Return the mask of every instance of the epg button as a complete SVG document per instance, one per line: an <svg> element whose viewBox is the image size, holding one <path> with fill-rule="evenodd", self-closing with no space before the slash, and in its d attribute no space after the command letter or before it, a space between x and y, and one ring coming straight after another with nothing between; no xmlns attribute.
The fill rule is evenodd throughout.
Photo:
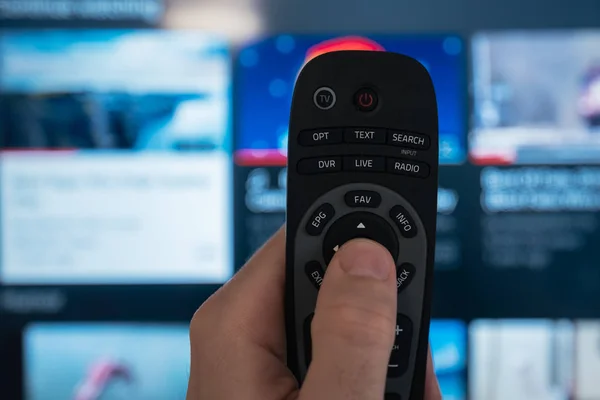
<svg viewBox="0 0 600 400"><path fill-rule="evenodd" d="M342 129L313 129L309 130L301 131L298 137L298 141L300 145L305 146L323 145L330 144L336 144L342 142Z"/></svg>
<svg viewBox="0 0 600 400"><path fill-rule="evenodd" d="M318 208L315 211L311 216L306 226L306 230L308 234L312 236L316 236L320 235L325 227L332 219L335 214L335 211L332 205L328 203L324 203Z"/></svg>
<svg viewBox="0 0 600 400"><path fill-rule="evenodd" d="M417 233L417 228L414 220L405 208L399 205L392 207L389 213L390 217L394 222L400 231L401 235L406 238L413 238Z"/></svg>
<svg viewBox="0 0 600 400"><path fill-rule="evenodd" d="M429 148L430 144L430 138L425 135L414 133L399 131L394 131L392 130L388 132L388 144L397 145L397 146L413 148L421 150L425 150Z"/></svg>
<svg viewBox="0 0 600 400"><path fill-rule="evenodd" d="M421 178L425 178L429 176L430 170L429 166L425 163L421 162L390 158L388 161L387 169L389 173L390 172L402 175L417 177Z"/></svg>

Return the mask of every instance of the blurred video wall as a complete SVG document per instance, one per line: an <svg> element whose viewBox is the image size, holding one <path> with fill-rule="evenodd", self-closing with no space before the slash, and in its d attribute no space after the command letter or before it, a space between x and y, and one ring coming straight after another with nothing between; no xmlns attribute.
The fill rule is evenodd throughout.
<svg viewBox="0 0 600 400"><path fill-rule="evenodd" d="M451 7L441 0L410 4L382 1L381 7L360 6L352 12L337 0L326 6L315 1L235 0L0 0L0 398L10 400L95 399L159 400L184 398L189 370L188 323L195 309L236 271L285 220L287 129L293 86L301 68L310 59L325 52L345 49L393 51L419 59L432 76L438 99L440 135L440 164L436 266L431 345L444 400L600 400L600 3L583 1L580 8L565 10L560 0L490 0Z"/></svg>

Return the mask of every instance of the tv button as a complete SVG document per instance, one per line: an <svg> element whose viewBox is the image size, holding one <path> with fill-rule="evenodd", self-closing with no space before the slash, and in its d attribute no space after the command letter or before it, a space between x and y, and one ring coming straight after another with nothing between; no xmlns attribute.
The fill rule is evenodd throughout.
<svg viewBox="0 0 600 400"><path fill-rule="evenodd" d="M326 87L321 87L314 92L313 99L314 103L319 109L324 110L329 110L335 105L336 101L336 95L334 91L330 88Z"/></svg>

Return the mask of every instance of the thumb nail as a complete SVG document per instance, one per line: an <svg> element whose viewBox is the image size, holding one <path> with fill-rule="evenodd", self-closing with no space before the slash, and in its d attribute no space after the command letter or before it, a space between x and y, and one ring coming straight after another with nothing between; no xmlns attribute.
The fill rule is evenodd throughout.
<svg viewBox="0 0 600 400"><path fill-rule="evenodd" d="M341 268L348 274L353 276L369 278L384 281L389 277L393 269L393 261L390 254L386 248L379 244L373 241L364 239L355 239L345 244L338 253Z"/></svg>

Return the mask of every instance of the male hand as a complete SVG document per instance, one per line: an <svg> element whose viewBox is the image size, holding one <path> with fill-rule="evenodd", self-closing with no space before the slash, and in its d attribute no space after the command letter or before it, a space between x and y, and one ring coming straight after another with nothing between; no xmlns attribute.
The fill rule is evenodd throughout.
<svg viewBox="0 0 600 400"><path fill-rule="evenodd" d="M365 239L356 239L345 244L336 254L328 267L321 286L312 325L312 361L301 390L285 362L284 290L285 276L285 231L281 228L233 278L205 302L193 317L190 330L191 344L191 369L186 400L383 400L388 363L395 335L396 319L396 275L394 261L389 253L383 246ZM442 400L430 357L428 359L425 400Z"/></svg>

